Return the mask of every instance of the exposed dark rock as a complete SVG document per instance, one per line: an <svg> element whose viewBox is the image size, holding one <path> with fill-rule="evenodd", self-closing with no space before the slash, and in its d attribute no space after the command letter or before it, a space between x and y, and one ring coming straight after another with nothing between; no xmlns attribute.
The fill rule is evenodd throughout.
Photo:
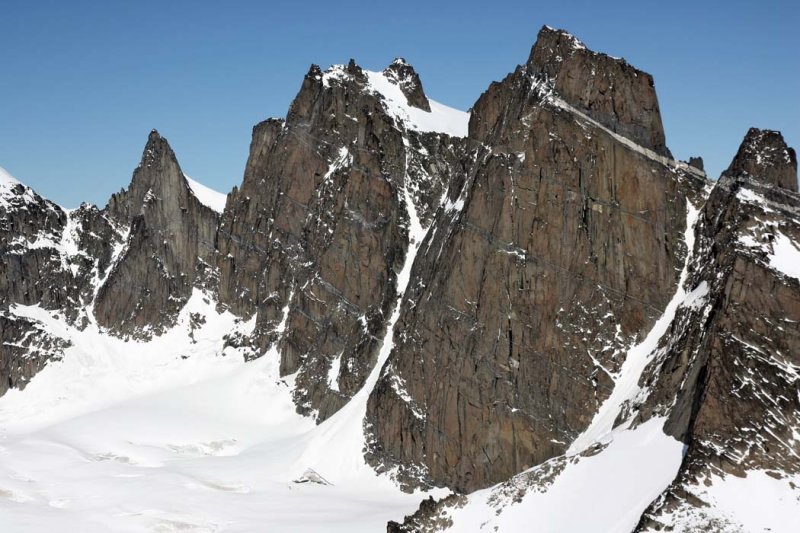
<svg viewBox="0 0 800 533"><path fill-rule="evenodd" d="M443 530L452 525L452 520L447 516L446 512L449 507L457 506L465 501L465 496L457 494L452 494L436 501L432 496L422 500L418 510L410 515L407 515L402 523L391 521L387 524L387 533L430 533Z"/></svg>
<svg viewBox="0 0 800 533"><path fill-rule="evenodd" d="M702 171L704 171L704 162L702 157L696 156L698 157L690 157L688 163L689 165Z"/></svg>
<svg viewBox="0 0 800 533"><path fill-rule="evenodd" d="M795 150L787 146L780 132L776 131L750 128L736 155L724 175L731 176L745 176L792 191L798 191L797 172L797 159Z"/></svg>
<svg viewBox="0 0 800 533"><path fill-rule="evenodd" d="M37 322L20 317L8 316L4 311L0 310L0 396L5 393L11 388L24 389L33 376L41 370L50 360L58 360L61 356L68 343L57 337L53 337L46 331Z"/></svg>
<svg viewBox="0 0 800 533"><path fill-rule="evenodd" d="M262 351L278 338L275 333L285 307L289 308L285 332L281 335L281 373L290 374L298 372L296 398L300 412L316 411L320 420L330 415L360 388L373 365L388 315L396 298L396 272L402 267L409 236L404 191L409 190L422 221L429 223L452 174L462 170L462 141L441 135L412 132L385 111L381 97L368 89L368 77L352 60L347 67L335 67L323 73L312 64L284 122L273 118L255 127L242 187L233 192L220 224L219 241L220 300L242 315L258 312L257 329ZM411 68L398 64L392 72L409 74ZM338 375L328 377L331 369L339 368Z"/></svg>
<svg viewBox="0 0 800 533"><path fill-rule="evenodd" d="M633 67L624 60L589 50L581 41L563 30L557 30L545 26L540 31L527 63L529 73L551 81L556 92L570 104L610 129L659 154L669 156L653 80L650 75Z"/></svg>

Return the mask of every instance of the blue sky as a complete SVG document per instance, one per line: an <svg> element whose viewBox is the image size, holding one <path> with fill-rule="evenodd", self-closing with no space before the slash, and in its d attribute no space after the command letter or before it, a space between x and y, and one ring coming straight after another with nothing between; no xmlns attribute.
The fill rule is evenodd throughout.
<svg viewBox="0 0 800 533"><path fill-rule="evenodd" d="M186 174L224 192L241 181L253 125L268 116L284 116L310 64L345 63L351 56L366 69L380 70L396 56L406 57L417 69L430 98L467 110L487 86L524 62L542 24L565 28L583 40L590 48L624 58L655 77L669 147L679 159L701 154L714 178L729 162L749 126L781 130L791 146L800 147L800 42L800 1L723 2L580 1L400 2L268 2L222 1L50 2L3 0L0 17L0 166L57 203L73 208L83 201L104 205L111 193L128 184L150 130L155 127L169 139Z"/></svg>

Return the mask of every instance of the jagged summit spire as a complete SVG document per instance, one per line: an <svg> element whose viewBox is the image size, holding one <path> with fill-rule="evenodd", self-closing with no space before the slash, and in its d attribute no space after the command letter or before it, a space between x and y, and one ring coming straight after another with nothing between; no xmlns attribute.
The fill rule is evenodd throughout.
<svg viewBox="0 0 800 533"><path fill-rule="evenodd" d="M747 133L729 167L723 174L731 177L744 176L785 189L798 192L797 171L797 160L795 150L787 145L780 131L750 128Z"/></svg>
<svg viewBox="0 0 800 533"><path fill-rule="evenodd" d="M431 111L430 104L424 92L421 81L413 66L407 62L405 58L397 57L383 70L383 74L392 82L399 86L406 98L409 105L427 111Z"/></svg>
<svg viewBox="0 0 800 533"><path fill-rule="evenodd" d="M132 218L142 210L149 197L166 189L175 190L188 189L183 173L175 155L167 139L160 134L156 129L152 129L148 135L139 165L134 171L129 187L113 195L106 208L111 216L122 222L129 223Z"/></svg>
<svg viewBox="0 0 800 533"><path fill-rule="evenodd" d="M653 80L650 75L633 67L623 59L592 51L575 36L564 30L543 26L531 51L526 67L529 73L551 83L558 94L564 100L610 129L645 147L653 150L662 155L671 156L667 147Z"/></svg>

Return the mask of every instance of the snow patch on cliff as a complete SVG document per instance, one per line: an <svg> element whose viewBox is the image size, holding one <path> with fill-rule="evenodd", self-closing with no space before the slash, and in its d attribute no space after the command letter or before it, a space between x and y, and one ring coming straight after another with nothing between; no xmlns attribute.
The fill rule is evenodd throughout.
<svg viewBox="0 0 800 533"><path fill-rule="evenodd" d="M467 137L470 114L450 107L432 100L428 99L431 108L430 112L408 105L406 96L398 85L394 83L382 72L365 71L369 81L370 89L384 96L384 104L387 111L390 115L404 123L407 128L423 132L433 132L442 133L456 137Z"/></svg>
<svg viewBox="0 0 800 533"><path fill-rule="evenodd" d="M184 174L184 178L185 178L189 187L195 196L202 204L218 213L222 213L224 210L227 198L227 194L216 191L192 179L188 175Z"/></svg>

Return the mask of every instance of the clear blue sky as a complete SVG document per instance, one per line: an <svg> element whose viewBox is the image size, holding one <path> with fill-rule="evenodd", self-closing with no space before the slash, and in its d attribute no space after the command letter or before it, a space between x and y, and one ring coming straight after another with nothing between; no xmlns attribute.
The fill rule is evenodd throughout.
<svg viewBox="0 0 800 533"><path fill-rule="evenodd" d="M467 110L486 87L524 61L542 24L568 29L594 49L623 57L655 77L669 146L679 159L702 154L713 177L726 167L749 126L782 130L789 143L800 148L800 8L797 1L655 2L650 0L445 2L408 0L392 2L315 1L295 2L69 1L4 0L0 8L0 166L58 203L72 208L84 200L104 206L110 194L128 184L150 129L157 128L170 141L186 174L224 192L241 181L253 125L268 116L284 116L311 62L326 66L353 58L365 68L380 70L396 56L406 57L417 69L430 98Z"/></svg>

